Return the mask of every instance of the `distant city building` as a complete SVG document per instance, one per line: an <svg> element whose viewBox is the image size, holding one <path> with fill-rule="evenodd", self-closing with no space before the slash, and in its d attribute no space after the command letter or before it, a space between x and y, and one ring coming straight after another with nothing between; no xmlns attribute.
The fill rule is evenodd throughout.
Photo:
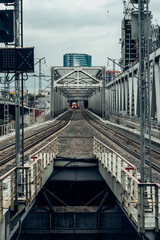
<svg viewBox="0 0 160 240"><path fill-rule="evenodd" d="M66 54L63 56L64 58L63 66L66 67L80 66L85 67L91 67L91 56L86 54L73 53L70 53Z"/></svg>
<svg viewBox="0 0 160 240"><path fill-rule="evenodd" d="M138 61L138 49L137 44L135 40L136 39L132 39L131 32L131 21L130 19L126 19L126 17L124 17L122 21L122 25L121 30L122 28L121 41L121 59L120 63L123 67L125 69L129 67L134 63Z"/></svg>
<svg viewBox="0 0 160 240"><path fill-rule="evenodd" d="M124 18L122 19L121 30L121 36L120 40L121 48L121 58L119 62L119 65L121 65L123 71L132 66L139 61L139 17L137 9L138 9L138 0L125 0L127 1L123 1L124 7L123 11L124 15ZM145 36L144 39L147 39L147 34L149 37L149 46L147 46L147 42L146 40L145 45L144 56L149 50L149 54L160 46L160 28L158 25L156 26L151 25L151 23L152 15L150 11L147 13L146 9L143 14L144 22L143 20L144 27L143 31Z"/></svg>

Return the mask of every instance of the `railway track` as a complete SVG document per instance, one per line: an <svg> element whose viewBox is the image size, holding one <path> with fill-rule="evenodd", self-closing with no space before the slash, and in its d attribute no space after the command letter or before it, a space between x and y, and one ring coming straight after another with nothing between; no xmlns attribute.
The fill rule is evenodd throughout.
<svg viewBox="0 0 160 240"><path fill-rule="evenodd" d="M31 148L35 146L39 143L41 142L67 125L73 116L73 111L69 111L65 114L64 114L56 124L52 124L40 130L38 130L35 132L24 138L24 152ZM1 154L0 161L0 166L2 166L12 160L16 157L15 148L15 141L13 142L8 144L4 143L6 144L0 148L0 156ZM23 150L19 151L22 152L22 151Z"/></svg>
<svg viewBox="0 0 160 240"><path fill-rule="evenodd" d="M129 136L123 135L123 134L116 131L115 131L107 126L105 124L101 123L91 116L92 115L83 110L82 113L83 116L86 121L93 127L100 132L109 139L115 143L123 149L134 156L135 157L140 160L140 155L139 151L140 147L140 143L137 141L128 137ZM152 158L152 162L151 165L153 169L159 172L160 172L160 168L159 164L155 163L155 161L158 162L160 161L160 152L157 151L153 149L151 149ZM145 149L146 155L149 154L149 147L146 146ZM145 162L148 165L150 165L150 162L146 157ZM132 145L132 148L127 147L126 145L130 145L128 144ZM123 143L121 142L122 140L123 142ZM133 148L134 145L134 150ZM118 136L118 140L117 138Z"/></svg>

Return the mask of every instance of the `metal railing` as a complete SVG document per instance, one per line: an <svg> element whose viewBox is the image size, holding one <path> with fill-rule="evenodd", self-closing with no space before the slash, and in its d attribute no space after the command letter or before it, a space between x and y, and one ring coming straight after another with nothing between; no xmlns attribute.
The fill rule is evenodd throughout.
<svg viewBox="0 0 160 240"><path fill-rule="evenodd" d="M151 229L155 229L155 231L159 231L160 219L159 213L160 213L159 203L160 197L160 184L152 183L145 183L143 184L139 181L140 175L136 167L115 151L94 137L93 142L93 152L94 154L106 170L106 176L107 174L112 178L113 178L111 182L115 181L120 183L121 187L121 196L119 200L122 207L125 211L128 216L134 223L136 225L139 232L144 232L146 228ZM144 209L144 211L141 210Z"/></svg>
<svg viewBox="0 0 160 240"><path fill-rule="evenodd" d="M156 138L160 139L160 126L156 124L157 125L153 125L152 123L151 128L151 136ZM147 123L146 126L145 133L148 134L149 134L149 128Z"/></svg>
<svg viewBox="0 0 160 240"><path fill-rule="evenodd" d="M107 118L109 119L111 117L116 117L118 121L119 120L122 122L119 124L126 126L130 128L131 127L135 129L136 130L140 131L140 122L139 117L134 116L130 116L124 115L120 113L117 113L113 114L113 112L109 112ZM160 125L158 124L154 121L152 121L151 124L151 136L156 138L159 139L160 139ZM146 122L145 124L145 133L146 135L149 134L149 126Z"/></svg>
<svg viewBox="0 0 160 240"><path fill-rule="evenodd" d="M128 216L133 222L136 225L139 232L143 232L146 228L156 230L154 231L159 231L159 226L160 222L159 218L160 210L159 206L160 194L160 184L152 183L140 183L139 179L140 175L135 166L115 151L94 137L93 140L93 152L99 161L108 179L111 178L111 186L108 184L116 195L116 186L114 189L113 184L119 184L120 188L118 191L121 194L117 197L122 207ZM0 222L3 222L5 213L8 209L13 210L19 204L30 205L35 197L46 182L53 169L51 165L54 167L54 159L59 152L58 141L57 137L29 157L29 160L24 167L16 167L2 176L0 179Z"/></svg>
<svg viewBox="0 0 160 240"><path fill-rule="evenodd" d="M6 124L0 125L0 136L3 136L9 133L15 132L15 120L14 122Z"/></svg>
<svg viewBox="0 0 160 240"><path fill-rule="evenodd" d="M29 157L29 162L23 167L15 167L10 171L0 177L0 222L3 222L5 212L9 209L14 211L14 207L20 203L26 205L30 204L38 193L48 178L47 174L48 168L52 173L51 164L53 164L54 159L58 153L58 141L57 137Z"/></svg>
<svg viewBox="0 0 160 240"><path fill-rule="evenodd" d="M15 121L12 122L7 124L4 124L0 125L0 136L4 136L10 133L15 133ZM33 125L37 123L41 123L45 122L45 116L43 115L41 115L36 118L29 118L24 120L24 127L28 127Z"/></svg>

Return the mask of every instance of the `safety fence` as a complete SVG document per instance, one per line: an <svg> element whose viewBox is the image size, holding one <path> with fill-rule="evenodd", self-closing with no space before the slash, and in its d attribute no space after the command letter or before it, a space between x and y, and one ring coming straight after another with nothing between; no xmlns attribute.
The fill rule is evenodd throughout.
<svg viewBox="0 0 160 240"><path fill-rule="evenodd" d="M160 207L159 209L160 201L159 203L160 197L160 184L152 183L141 183L139 179L140 179L140 175L136 167L115 151L94 137L93 142L93 152L105 170L105 174L108 180L107 184L111 183L111 187L114 193L117 197L122 207L128 216L133 222L139 232L144 232L146 228L149 229L155 229L155 231L159 231L159 226L160 222L159 219ZM120 186L120 190L116 188L118 182Z"/></svg>
<svg viewBox="0 0 160 240"><path fill-rule="evenodd" d="M15 132L15 121L7 124L0 125L0 136L3 136L9 133Z"/></svg>
<svg viewBox="0 0 160 240"><path fill-rule="evenodd" d="M52 172L54 164L53 163L54 159L58 153L58 141L57 137L55 138L29 157L29 162L23 167L15 167L4 175L0 177L0 222L3 222L5 213L8 209L12 210L20 203L26 205L30 204L43 186Z"/></svg>
<svg viewBox="0 0 160 240"><path fill-rule="evenodd" d="M12 121L12 122L5 124L0 125L0 136L4 136L11 133L15 133L16 124L15 121ZM30 118L24 120L24 128L29 127L35 124L40 123L41 123L45 122L45 116L41 114L38 117L34 118L30 117Z"/></svg>
<svg viewBox="0 0 160 240"><path fill-rule="evenodd" d="M106 118L106 119L110 119L111 122L119 124L119 126L121 125L129 128L134 129L140 132L140 119L137 117L133 116L129 116L127 117L124 113L124 115L122 114L110 112ZM151 126L149 126L146 122L145 125L145 130L146 138L148 137L147 135L151 134L151 138L152 137L159 139L160 139L160 124L154 121L154 120L152 121L151 122Z"/></svg>
<svg viewBox="0 0 160 240"><path fill-rule="evenodd" d="M152 125L151 128L151 136L156 138L160 139L160 127L157 123L156 125ZM148 134L149 134L149 128L147 124L146 123L145 133Z"/></svg>

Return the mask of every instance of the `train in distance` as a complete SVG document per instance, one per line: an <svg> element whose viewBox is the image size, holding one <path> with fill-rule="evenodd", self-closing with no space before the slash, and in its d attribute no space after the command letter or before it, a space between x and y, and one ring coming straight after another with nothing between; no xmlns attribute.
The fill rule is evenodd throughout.
<svg viewBox="0 0 160 240"><path fill-rule="evenodd" d="M77 109L77 102L72 102L72 109Z"/></svg>

